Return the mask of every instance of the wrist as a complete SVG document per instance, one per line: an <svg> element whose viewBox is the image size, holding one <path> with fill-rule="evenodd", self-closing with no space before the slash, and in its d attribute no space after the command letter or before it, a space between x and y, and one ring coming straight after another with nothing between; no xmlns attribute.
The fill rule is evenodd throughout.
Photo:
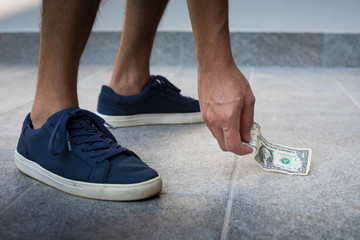
<svg viewBox="0 0 360 240"><path fill-rule="evenodd" d="M196 51L198 63L200 69L209 67L211 68L219 66L217 65L223 66L230 65L234 62L231 50L231 48L230 44L227 44L223 42L218 41L218 42L214 41L216 42L212 44L203 44L199 46L198 45L197 52Z"/></svg>
<svg viewBox="0 0 360 240"><path fill-rule="evenodd" d="M198 68L199 72L212 72L221 71L221 72L225 71L230 68L236 67L236 65L233 58L231 54L230 55L224 56L213 56L209 55L202 58L198 58Z"/></svg>

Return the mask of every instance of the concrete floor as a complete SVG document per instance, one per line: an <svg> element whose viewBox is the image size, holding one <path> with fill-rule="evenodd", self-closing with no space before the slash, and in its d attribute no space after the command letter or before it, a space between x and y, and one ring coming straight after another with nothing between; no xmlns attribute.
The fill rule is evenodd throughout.
<svg viewBox="0 0 360 240"><path fill-rule="evenodd" d="M288 68L241 68L250 81L257 100L254 119L261 125L264 136L272 142L295 147L308 147L313 149L312 165L308 176L295 176L263 171L251 156L240 157L230 153L222 152L204 124L163 126L151 126L117 129L112 131L121 144L133 150L162 175L164 187L160 196L148 200L135 202L109 202L86 199L66 194L21 174L13 165L13 154L23 119L31 107L35 89L36 71L35 66L0 65L0 166L0 239L360 239L360 69ZM79 75L80 80L78 88L82 107L94 111L100 87L108 82L111 75L112 66L82 66ZM152 69L153 73L165 75L188 95L196 97L196 68L157 67Z"/></svg>

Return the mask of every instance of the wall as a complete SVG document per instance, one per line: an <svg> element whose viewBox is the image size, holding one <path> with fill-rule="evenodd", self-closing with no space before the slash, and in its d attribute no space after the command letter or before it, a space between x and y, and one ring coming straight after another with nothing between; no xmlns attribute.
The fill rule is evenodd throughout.
<svg viewBox="0 0 360 240"><path fill-rule="evenodd" d="M229 20L233 55L238 65L255 66L319 67L360 67L360 0L229 0ZM40 1L36 0L17 1L11 0L1 0L0 7L0 63L36 64L39 43ZM193 66L197 64L193 37L185 0L171 0L159 28L152 53L151 65L178 65ZM124 17L125 5L125 0L103 0L95 26L82 58L82 63L91 64L113 64L115 59Z"/></svg>
<svg viewBox="0 0 360 240"><path fill-rule="evenodd" d="M295 32L322 33L360 33L360 0L245 0L229 0L230 30L236 32L278 32L291 33ZM39 0L13 1L15 0L1 0L0 7L0 32L35 32L39 31L39 18L40 20ZM101 10L94 28L95 31L121 31L125 4L125 0L105 0L102 4ZM191 27L188 14L185 0L171 0L163 19L159 27L159 31L177 31L184 32L191 31Z"/></svg>

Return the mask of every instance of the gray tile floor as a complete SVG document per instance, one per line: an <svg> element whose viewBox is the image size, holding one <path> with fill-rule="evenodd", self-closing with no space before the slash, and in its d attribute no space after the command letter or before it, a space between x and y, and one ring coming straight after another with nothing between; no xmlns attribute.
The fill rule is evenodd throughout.
<svg viewBox="0 0 360 240"><path fill-rule="evenodd" d="M30 109L35 88L36 68L31 66L0 65L0 182L0 239L360 239L360 69L288 68L246 68L242 70L250 81L257 99L255 117L262 127L264 136L270 141L296 147L310 147L314 152L309 176L294 176L263 171L251 156L242 157L220 151L205 124L162 126L148 126L119 129L113 131L119 142L135 151L163 176L164 187L160 196L148 200L135 202L111 202L91 200L67 195L32 179L19 172L13 164L13 154L23 118ZM80 102L83 107L94 111L99 90L102 84L107 84L111 74L112 66L82 66L79 75L79 87ZM186 95L196 96L196 68L157 67L152 69L153 73L165 75L181 88Z"/></svg>

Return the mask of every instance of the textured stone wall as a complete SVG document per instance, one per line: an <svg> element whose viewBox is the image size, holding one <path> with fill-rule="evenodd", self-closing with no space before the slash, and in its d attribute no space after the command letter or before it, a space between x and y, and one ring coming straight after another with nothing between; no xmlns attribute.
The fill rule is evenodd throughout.
<svg viewBox="0 0 360 240"><path fill-rule="evenodd" d="M232 48L235 61L238 65L247 66L278 66L301 67L360 67L360 34L335 34L313 33L258 33L232 32L231 36ZM175 32L158 32L152 54L151 65L162 66L191 66L196 65L196 56L193 36L191 32ZM0 33L0 63L36 64L39 40L39 33ZM87 64L113 64L115 60L118 45L121 34L120 32L93 32L89 40L82 59L82 63Z"/></svg>

